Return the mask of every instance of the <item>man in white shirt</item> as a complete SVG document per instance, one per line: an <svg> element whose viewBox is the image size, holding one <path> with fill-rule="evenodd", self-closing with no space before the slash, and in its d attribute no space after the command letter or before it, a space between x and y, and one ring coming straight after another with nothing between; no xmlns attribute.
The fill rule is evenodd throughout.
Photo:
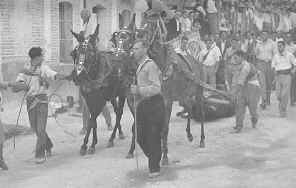
<svg viewBox="0 0 296 188"><path fill-rule="evenodd" d="M83 9L80 14L81 15L82 23L81 31L82 31L84 37L86 38L93 34L94 33L96 28L98 24L96 14L92 14L88 9Z"/></svg>
<svg viewBox="0 0 296 188"><path fill-rule="evenodd" d="M219 61L220 61L222 56L219 48L217 47L215 42L213 36L206 36L205 39L206 46L207 48L201 51L198 59L201 63L203 68L203 82L204 80L207 84L208 83L215 88L216 88L216 75L219 65Z"/></svg>
<svg viewBox="0 0 296 188"><path fill-rule="evenodd" d="M280 116L282 117L286 117L287 113L287 106L289 99L290 92L291 78L291 73L295 73L296 60L294 56L289 52L285 50L285 43L283 39L279 39L281 40L278 40L278 49L279 53L275 54L275 55L272 60L272 67L273 69L276 73L276 88L277 98L279 102L279 108Z"/></svg>
<svg viewBox="0 0 296 188"><path fill-rule="evenodd" d="M272 88L273 76L274 78L273 73L271 67L271 61L273 57L277 52L277 48L272 40L268 38L267 32L263 31L261 37L261 41L260 41L256 44L255 51L257 61L256 66L261 72L263 72L265 80L265 88L264 95L266 96L262 96L262 102L261 106L264 110L266 106L266 105L270 105L270 97Z"/></svg>

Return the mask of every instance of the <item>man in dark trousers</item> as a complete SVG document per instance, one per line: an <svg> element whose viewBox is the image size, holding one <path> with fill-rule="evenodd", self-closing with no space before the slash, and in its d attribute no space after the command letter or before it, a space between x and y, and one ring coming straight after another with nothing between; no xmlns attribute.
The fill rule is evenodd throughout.
<svg viewBox="0 0 296 188"><path fill-rule="evenodd" d="M145 41L137 41L133 47L134 57L138 65L136 76L136 80L137 84L131 86L131 93L135 95L136 109L136 120L137 141L145 154L148 158L149 171L150 171L149 177L152 178L156 177L160 175L161 146L161 133L162 127L164 123L165 111L164 100L161 94L160 70L154 61L148 57L147 53L148 45Z"/></svg>
<svg viewBox="0 0 296 188"><path fill-rule="evenodd" d="M16 82L8 84L14 92L18 92L24 90L26 91L26 95L27 109L29 117L30 124L35 133L37 137L36 147L35 154L35 162L38 164L45 162L47 156L51 156L51 152L53 144L46 131L46 127L48 115L48 94L49 80L56 80L69 79L70 77L60 74L51 69L49 66L43 63L44 57L43 50L39 47L32 47L29 51L30 62L21 73L19 73L17 77Z"/></svg>

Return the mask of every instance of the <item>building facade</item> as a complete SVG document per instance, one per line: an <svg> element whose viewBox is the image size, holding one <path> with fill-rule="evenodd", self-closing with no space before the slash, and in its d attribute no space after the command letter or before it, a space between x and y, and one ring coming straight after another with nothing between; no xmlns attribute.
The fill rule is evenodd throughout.
<svg viewBox="0 0 296 188"><path fill-rule="evenodd" d="M99 37L100 39L100 48L105 49L112 33L118 29L118 13L123 9L133 9L133 1L127 0L0 0L0 62L3 74L8 73L10 78L28 59L28 50L33 46L40 46L45 49L45 60L51 64L58 65L70 65L72 61L70 54L71 51L77 43L69 31L72 29L78 33L81 28L80 12L85 6L90 10L98 4L104 5L105 9L100 11L97 16L100 27Z"/></svg>

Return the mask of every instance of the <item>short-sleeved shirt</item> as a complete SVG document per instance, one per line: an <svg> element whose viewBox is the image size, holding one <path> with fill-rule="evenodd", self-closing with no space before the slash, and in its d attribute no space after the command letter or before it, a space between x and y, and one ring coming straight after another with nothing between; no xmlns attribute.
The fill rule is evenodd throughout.
<svg viewBox="0 0 296 188"><path fill-rule="evenodd" d="M57 73L48 66L42 64L40 67L39 66L35 72L39 75L30 76L32 75L27 75L23 73L19 73L16 80L18 82L24 82L29 88L29 92L28 90L27 96L32 96L40 94L47 94L47 90L48 90L47 86L45 84L44 85L42 80L55 80L55 77Z"/></svg>
<svg viewBox="0 0 296 188"><path fill-rule="evenodd" d="M204 65L209 66L213 66L217 64L221 59L222 56L220 50L216 45L217 44L213 44L213 46L209 49L204 49L200 52L199 59L200 62L203 62L203 66ZM203 61L204 57L206 59Z"/></svg>
<svg viewBox="0 0 296 188"><path fill-rule="evenodd" d="M84 31L84 37L87 37L93 34L94 33L98 23L97 20L97 18L95 14L92 14L90 17L88 22L83 24L82 23L82 27L81 30Z"/></svg>
<svg viewBox="0 0 296 188"><path fill-rule="evenodd" d="M291 69L293 66L296 66L296 60L294 56L294 55L287 51L285 51L282 56L280 53L275 54L275 55L272 60L272 65L271 65L276 71L285 70Z"/></svg>
<svg viewBox="0 0 296 188"><path fill-rule="evenodd" d="M255 53L256 51L256 56L259 60L266 61L266 62L271 61L273 57L277 50L277 47L273 41L268 39L267 41L263 42L259 42L257 43Z"/></svg>

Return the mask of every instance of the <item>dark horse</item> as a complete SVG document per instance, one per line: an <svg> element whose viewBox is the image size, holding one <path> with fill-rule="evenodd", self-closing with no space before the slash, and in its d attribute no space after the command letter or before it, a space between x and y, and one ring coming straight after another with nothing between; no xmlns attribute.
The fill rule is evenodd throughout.
<svg viewBox="0 0 296 188"><path fill-rule="evenodd" d="M74 60L74 69L72 73L74 83L80 86L82 96L84 97L90 113L87 129L83 144L80 150L81 155L85 155L87 150L87 143L92 129L93 131L93 140L88 152L92 155L95 151L95 146L97 143L97 124L96 119L101 112L107 101L111 101L116 115L116 123L108 144L109 147L113 146L113 142L117 130L119 130L119 134L123 136L120 123L123 112L123 108L129 86L132 82L134 69L131 63L130 56L125 54L111 54L104 52L99 52L96 47L96 40L99 30L99 24L93 34L87 38L73 32L72 33L79 43L78 47L71 53Z"/></svg>

